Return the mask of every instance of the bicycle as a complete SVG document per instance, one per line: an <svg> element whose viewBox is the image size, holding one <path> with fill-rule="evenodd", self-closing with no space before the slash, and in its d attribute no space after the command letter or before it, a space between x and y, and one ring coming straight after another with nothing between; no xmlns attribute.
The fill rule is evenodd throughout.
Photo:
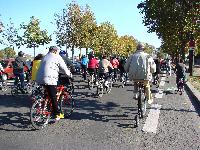
<svg viewBox="0 0 200 150"><path fill-rule="evenodd" d="M7 83L6 79L6 77L7 79L6 74L3 74L5 73L0 71L0 90L5 91L3 92L7 91L8 87L7 88Z"/></svg>
<svg viewBox="0 0 200 150"><path fill-rule="evenodd" d="M123 89L126 84L127 86L127 73L123 72L121 78L122 87Z"/></svg>
<svg viewBox="0 0 200 150"><path fill-rule="evenodd" d="M21 83L19 81L19 77L16 77L14 82L14 86L12 86L11 91L11 95L17 97L21 94L30 94L32 91L32 87L30 83L26 83L26 81L24 87L26 88L22 89L21 87Z"/></svg>
<svg viewBox="0 0 200 150"><path fill-rule="evenodd" d="M158 74L154 73L152 74L153 78L152 84L157 86L156 87L160 86L159 85L159 78Z"/></svg>
<svg viewBox="0 0 200 150"><path fill-rule="evenodd" d="M143 83L142 82L138 82L136 83L138 86L138 90L137 90L138 92L136 94L136 98L138 102L138 112L136 116L135 117L135 123L136 121L135 126L137 127L139 123L139 119L140 119L144 118L146 111L147 99L145 93L145 87Z"/></svg>
<svg viewBox="0 0 200 150"><path fill-rule="evenodd" d="M94 88L95 82L94 73L91 73L90 78L88 80L88 86L89 90L90 90Z"/></svg>
<svg viewBox="0 0 200 150"><path fill-rule="evenodd" d="M177 92L181 93L179 94L182 95L184 88L184 77L183 77L179 79L177 87L178 87L178 88Z"/></svg>
<svg viewBox="0 0 200 150"><path fill-rule="evenodd" d="M33 102L32 106L30 110L30 118L32 125L35 129L40 129L46 127L50 121L50 120L52 116L52 112L53 108L52 107L52 103L50 99L46 90L44 88L44 92L43 94L39 93L36 98ZM75 104L71 93L70 91L69 93L70 89L67 89L64 85L61 85L57 86L57 99L58 107L62 113L63 113L65 118L70 117L74 109ZM73 91L72 89L71 91Z"/></svg>
<svg viewBox="0 0 200 150"><path fill-rule="evenodd" d="M106 79L105 81L105 76L104 75L98 78L97 95L100 97L102 97L104 93L105 90L108 94L109 93L111 92L112 84L112 78L109 78L108 81L108 85L107 86L105 85Z"/></svg>

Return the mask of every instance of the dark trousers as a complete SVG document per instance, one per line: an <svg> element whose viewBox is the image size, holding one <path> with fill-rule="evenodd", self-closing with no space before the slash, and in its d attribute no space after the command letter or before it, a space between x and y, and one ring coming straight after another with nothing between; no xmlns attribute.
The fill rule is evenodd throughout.
<svg viewBox="0 0 200 150"><path fill-rule="evenodd" d="M96 68L88 68L88 71L91 77L92 74L94 74L94 78L95 82L97 81L97 77Z"/></svg>
<svg viewBox="0 0 200 150"><path fill-rule="evenodd" d="M15 81L14 84L17 85L18 81L19 83L18 78L19 78L21 85L21 89L24 89L24 73L14 73L15 77Z"/></svg>
<svg viewBox="0 0 200 150"><path fill-rule="evenodd" d="M114 79L118 78L117 77L117 74L118 68L114 68Z"/></svg>
<svg viewBox="0 0 200 150"><path fill-rule="evenodd" d="M86 80L87 70L87 66L86 65L82 65L83 76L84 80Z"/></svg>
<svg viewBox="0 0 200 150"><path fill-rule="evenodd" d="M60 110L58 109L57 98L56 93L57 95L57 86L55 85L45 85L45 89L47 90L48 94L49 97L52 103L53 113L53 115L57 115L60 114Z"/></svg>

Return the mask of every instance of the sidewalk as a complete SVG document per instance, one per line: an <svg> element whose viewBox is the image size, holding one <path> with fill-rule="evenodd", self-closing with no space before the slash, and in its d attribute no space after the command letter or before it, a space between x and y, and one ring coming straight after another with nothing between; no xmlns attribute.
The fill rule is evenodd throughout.
<svg viewBox="0 0 200 150"><path fill-rule="evenodd" d="M189 81L187 83L186 81L186 85L185 83L187 89L195 99L199 102L200 102L200 92L195 88L194 87ZM200 72L194 72L196 73L194 74L199 76L200 74ZM195 66L195 68L200 68L200 66ZM187 76L188 76L187 79L189 77L189 73Z"/></svg>
<svg viewBox="0 0 200 150"><path fill-rule="evenodd" d="M197 99L199 103L200 101L200 92L196 89L193 87L193 84L192 86L190 82L186 82L186 87L192 95L192 97L193 95L195 99L196 97L196 101Z"/></svg>

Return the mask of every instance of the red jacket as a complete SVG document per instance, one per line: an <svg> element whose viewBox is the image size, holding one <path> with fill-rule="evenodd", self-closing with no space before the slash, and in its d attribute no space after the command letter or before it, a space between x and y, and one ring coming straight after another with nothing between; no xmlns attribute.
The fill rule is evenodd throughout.
<svg viewBox="0 0 200 150"><path fill-rule="evenodd" d="M92 68L92 69L96 68L97 64L98 66L98 62L95 58L91 58L89 61L88 66L88 68Z"/></svg>
<svg viewBox="0 0 200 150"><path fill-rule="evenodd" d="M118 68L119 64L119 61L115 58L110 61L113 67L114 68Z"/></svg>

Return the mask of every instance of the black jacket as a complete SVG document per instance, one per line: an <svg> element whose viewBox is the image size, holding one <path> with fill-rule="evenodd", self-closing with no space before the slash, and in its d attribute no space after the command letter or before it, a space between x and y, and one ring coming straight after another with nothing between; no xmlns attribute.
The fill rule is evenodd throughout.
<svg viewBox="0 0 200 150"><path fill-rule="evenodd" d="M23 73L24 71L24 66L26 66L26 62L23 57L18 57L20 56L16 57L14 62L13 63L13 71L14 75L16 73Z"/></svg>

